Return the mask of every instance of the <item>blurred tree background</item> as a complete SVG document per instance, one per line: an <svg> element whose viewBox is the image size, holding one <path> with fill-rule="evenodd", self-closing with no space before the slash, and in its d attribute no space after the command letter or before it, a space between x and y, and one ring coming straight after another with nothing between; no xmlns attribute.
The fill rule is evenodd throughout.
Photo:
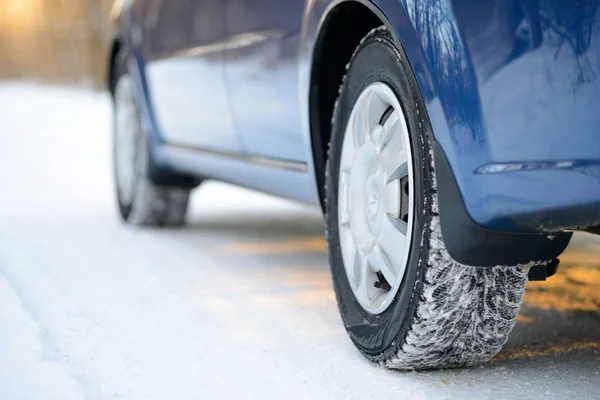
<svg viewBox="0 0 600 400"><path fill-rule="evenodd" d="M104 87L104 79L106 72L106 62L107 40L109 36L108 19L112 0L1 0L0 13L0 79L29 79L60 83L80 84L100 88Z"/></svg>

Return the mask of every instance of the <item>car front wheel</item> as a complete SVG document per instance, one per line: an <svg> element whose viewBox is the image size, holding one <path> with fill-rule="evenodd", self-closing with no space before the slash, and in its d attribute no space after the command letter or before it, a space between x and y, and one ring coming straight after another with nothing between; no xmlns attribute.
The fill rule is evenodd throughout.
<svg viewBox="0 0 600 400"><path fill-rule="evenodd" d="M527 281L527 269L517 267L474 268L456 264L446 251L440 230L435 179L427 117L411 70L402 49L397 49L387 29L380 28L371 32L359 45L349 64L334 113L326 180L326 216L329 257L338 304L347 332L354 343L366 357L395 369L422 369L470 366L487 361L501 349L514 325L521 303Z"/></svg>

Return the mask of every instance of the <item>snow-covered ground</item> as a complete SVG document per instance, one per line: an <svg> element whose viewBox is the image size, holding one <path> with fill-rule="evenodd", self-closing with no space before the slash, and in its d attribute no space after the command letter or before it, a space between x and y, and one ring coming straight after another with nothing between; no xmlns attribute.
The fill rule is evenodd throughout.
<svg viewBox="0 0 600 400"><path fill-rule="evenodd" d="M329 279L320 212L285 201L216 183L208 183L195 193L189 226L178 230L139 230L123 226L116 216L110 176L110 118L108 98L101 94L29 84L3 83L0 90L0 399L129 399L296 398L300 399L539 398L600 398L600 278L597 261L600 256L600 241L583 235L565 258L565 272L552 281L532 285L525 299L525 310L504 353L485 367L468 370L416 373L389 372L364 360L347 339L339 319Z"/></svg>

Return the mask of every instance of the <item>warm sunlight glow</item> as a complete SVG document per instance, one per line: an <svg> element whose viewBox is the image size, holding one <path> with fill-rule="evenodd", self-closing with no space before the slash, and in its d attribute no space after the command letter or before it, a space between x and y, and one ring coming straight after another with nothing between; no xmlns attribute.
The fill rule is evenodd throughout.
<svg viewBox="0 0 600 400"><path fill-rule="evenodd" d="M42 5L40 0L4 0L2 9L0 12L0 24L17 30L29 30L37 26L41 21L41 12Z"/></svg>

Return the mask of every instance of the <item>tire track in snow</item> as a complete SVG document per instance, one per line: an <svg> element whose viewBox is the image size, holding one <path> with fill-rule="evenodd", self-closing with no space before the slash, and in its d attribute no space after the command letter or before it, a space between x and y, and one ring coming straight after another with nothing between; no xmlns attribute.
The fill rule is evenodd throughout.
<svg viewBox="0 0 600 400"><path fill-rule="evenodd" d="M53 351L48 332L38 321L31 307L19 293L6 275L4 271L0 268L0 320L3 326L0 330L0 392L3 398L10 399L33 399L49 398L49 394L54 398L65 400L76 400L85 398L82 392L80 383L70 374L64 364L58 359L52 356Z"/></svg>

